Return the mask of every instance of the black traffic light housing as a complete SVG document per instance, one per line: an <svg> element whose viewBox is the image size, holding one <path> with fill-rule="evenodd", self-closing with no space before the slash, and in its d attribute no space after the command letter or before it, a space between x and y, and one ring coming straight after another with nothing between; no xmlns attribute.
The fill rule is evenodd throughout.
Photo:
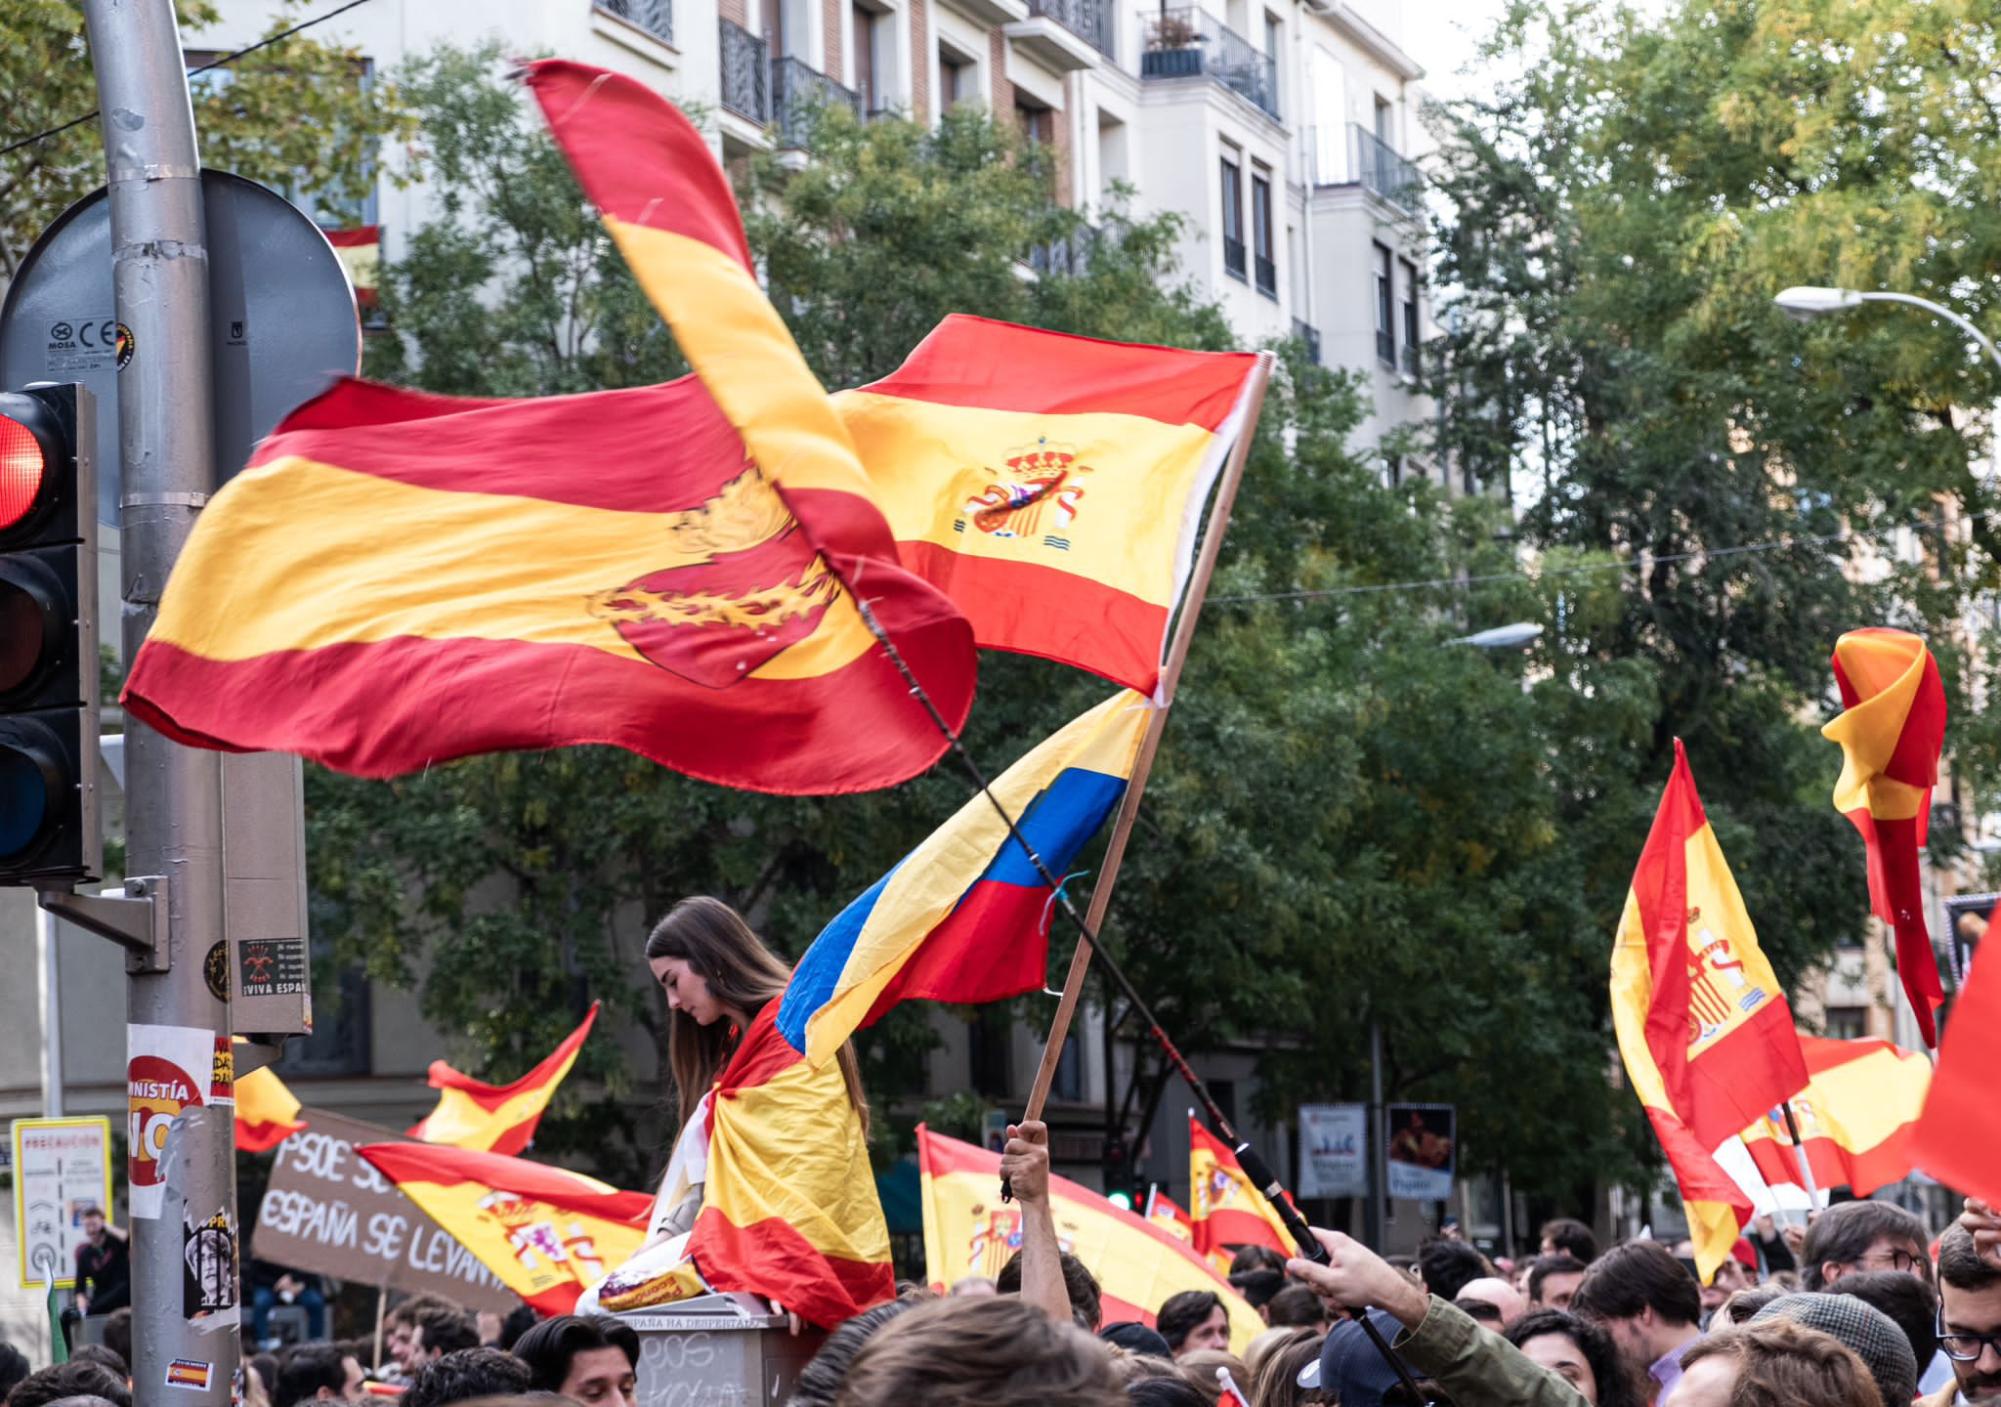
<svg viewBox="0 0 2001 1407"><path fill-rule="evenodd" d="M97 638L94 412L89 392L80 386L43 384L0 394L0 886L68 887L100 876L101 842L97 804L99 673Z"/></svg>

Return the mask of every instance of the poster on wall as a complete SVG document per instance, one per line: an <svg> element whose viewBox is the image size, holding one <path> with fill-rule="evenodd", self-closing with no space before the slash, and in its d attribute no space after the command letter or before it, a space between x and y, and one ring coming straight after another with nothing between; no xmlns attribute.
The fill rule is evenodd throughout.
<svg viewBox="0 0 2001 1407"><path fill-rule="evenodd" d="M1449 1201L1453 1192L1456 1153L1455 1106L1443 1104L1390 1104L1387 1108L1387 1186L1389 1197L1408 1200Z"/></svg>
<svg viewBox="0 0 2001 1407"><path fill-rule="evenodd" d="M75 1289L78 1249L85 1243L84 1214L89 1208L112 1211L111 1147L109 1122L102 1117L15 1120L11 1129L14 1211L18 1253L18 1281L21 1289L46 1289L53 1268L55 1288Z"/></svg>
<svg viewBox="0 0 2001 1407"><path fill-rule="evenodd" d="M155 1219L161 1215L164 1193L163 1157L174 1121L189 1111L203 1107L226 1106L225 1118L233 1118L233 1056L226 1039L205 1028L131 1023L128 1031L128 1183L132 1218Z"/></svg>
<svg viewBox="0 0 2001 1407"><path fill-rule="evenodd" d="M1367 1158L1367 1107L1359 1104L1303 1105L1299 1108L1300 1165L1297 1189L1302 1198L1327 1198L1366 1195L1368 1191Z"/></svg>

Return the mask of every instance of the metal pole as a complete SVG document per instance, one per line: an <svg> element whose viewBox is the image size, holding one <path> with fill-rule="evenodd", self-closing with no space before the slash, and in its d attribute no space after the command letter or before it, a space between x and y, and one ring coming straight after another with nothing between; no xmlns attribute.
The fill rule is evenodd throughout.
<svg viewBox="0 0 2001 1407"><path fill-rule="evenodd" d="M108 170L116 311L131 357L120 373L121 527L124 656L131 659L150 628L169 572L215 484L208 322L209 276L199 162L183 56L172 0L84 0ZM196 1098L171 1111L143 1199L135 1185L131 1220L134 1396L141 1407L227 1407L239 1362L238 1309L230 1290L236 1266L219 1275L214 1260L239 1246L233 1163L231 1086L206 1068L187 1072ZM167 1046L184 1051L230 1033L229 1006L204 983L204 956L223 937L220 754L177 746L132 720L126 731L127 874L165 876L168 947L166 963L133 965L128 998L128 1051L136 1058ZM211 1302L206 1308L185 1298L189 1254L207 1254Z"/></svg>
<svg viewBox="0 0 2001 1407"><path fill-rule="evenodd" d="M63 1117L64 1105L59 957L56 941L54 915L38 907L36 911L38 965L43 1037L41 1060L42 1115L49 1118Z"/></svg>
<svg viewBox="0 0 2001 1407"><path fill-rule="evenodd" d="M1371 1248L1382 1254L1386 1249L1388 1210L1387 1185L1387 1135L1382 1085L1382 1050L1380 1022L1372 1016L1369 1029L1371 1080L1370 1124L1373 1147L1370 1176L1370 1215L1368 1219Z"/></svg>

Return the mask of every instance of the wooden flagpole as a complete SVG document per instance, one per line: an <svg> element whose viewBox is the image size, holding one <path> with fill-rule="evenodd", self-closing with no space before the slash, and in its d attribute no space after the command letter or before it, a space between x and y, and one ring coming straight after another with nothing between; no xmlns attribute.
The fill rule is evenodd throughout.
<svg viewBox="0 0 2001 1407"><path fill-rule="evenodd" d="M1099 933L1108 907L1217 560L1251 447L1274 360L1274 353L1260 352L1246 394L1246 414L1219 481L1212 510L1161 674L1160 705L1153 713L1135 759L1134 768L1118 810L1085 921L1085 935ZM1080 936L1023 1116L1027 1120L1040 1120L1094 952L1089 936Z"/></svg>

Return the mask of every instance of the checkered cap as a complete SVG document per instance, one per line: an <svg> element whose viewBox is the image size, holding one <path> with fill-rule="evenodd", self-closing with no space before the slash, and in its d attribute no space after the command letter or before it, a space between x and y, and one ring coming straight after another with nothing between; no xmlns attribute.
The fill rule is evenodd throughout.
<svg viewBox="0 0 2001 1407"><path fill-rule="evenodd" d="M1854 1296L1804 1292L1782 1295L1753 1316L1751 1324L1782 1318L1827 1334L1854 1351L1868 1368L1885 1403L1893 1407L1910 1402L1916 1394L1919 1368L1909 1342L1896 1323L1880 1310Z"/></svg>

